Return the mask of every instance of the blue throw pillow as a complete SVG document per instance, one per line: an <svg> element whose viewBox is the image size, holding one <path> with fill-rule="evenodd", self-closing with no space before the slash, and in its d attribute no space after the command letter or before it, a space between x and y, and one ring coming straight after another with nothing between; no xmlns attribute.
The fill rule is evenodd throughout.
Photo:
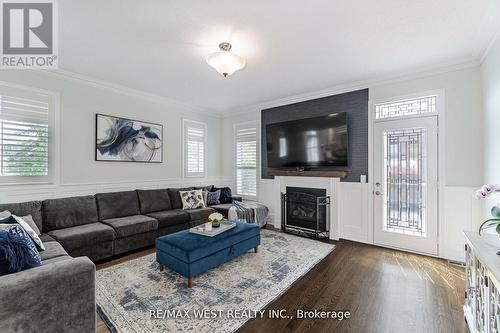
<svg viewBox="0 0 500 333"><path fill-rule="evenodd" d="M11 273L17 272L34 267L41 266L42 261L35 245L27 233L19 225L13 224L8 230L0 230L0 276Z"/></svg>
<svg viewBox="0 0 500 333"><path fill-rule="evenodd" d="M15 224L21 227L31 239L35 245L37 250L40 252L45 250L41 241L32 229L32 231L33 235L30 235L29 231L25 230L23 226L15 219L14 215L12 215L8 217L3 219L0 219L0 225L3 224Z"/></svg>
<svg viewBox="0 0 500 333"><path fill-rule="evenodd" d="M218 205L220 204L220 200L219 200L221 193L220 189L216 191L212 192L207 192L207 206Z"/></svg>
<svg viewBox="0 0 500 333"><path fill-rule="evenodd" d="M224 187L220 188L215 188L211 191L213 192L217 190L219 190L221 191L220 198L219 200L221 204L232 203L232 196L231 189L228 187Z"/></svg>
<svg viewBox="0 0 500 333"><path fill-rule="evenodd" d="M0 224L18 224L18 223L15 218L12 215L8 217L3 219L0 219Z"/></svg>

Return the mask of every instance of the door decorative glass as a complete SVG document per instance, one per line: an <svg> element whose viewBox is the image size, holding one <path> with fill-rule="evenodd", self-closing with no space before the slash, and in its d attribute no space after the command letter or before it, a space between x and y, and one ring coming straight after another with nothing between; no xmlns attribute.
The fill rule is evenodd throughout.
<svg viewBox="0 0 500 333"><path fill-rule="evenodd" d="M408 234L426 237L426 199L427 159L426 155L427 139L427 130L423 128L412 128L408 129L384 131L384 161L385 165L384 176L384 213L383 222L385 231Z"/></svg>

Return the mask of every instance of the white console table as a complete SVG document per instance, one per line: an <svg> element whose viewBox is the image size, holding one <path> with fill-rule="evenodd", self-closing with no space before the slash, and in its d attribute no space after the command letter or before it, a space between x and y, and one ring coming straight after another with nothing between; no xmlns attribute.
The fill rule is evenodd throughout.
<svg viewBox="0 0 500 333"><path fill-rule="evenodd" d="M476 232L466 231L464 234L466 238L465 252L466 268L466 286L465 295L464 314L471 333L485 332L488 333L500 333L500 256L495 253L500 250L500 235L487 234L481 236Z"/></svg>

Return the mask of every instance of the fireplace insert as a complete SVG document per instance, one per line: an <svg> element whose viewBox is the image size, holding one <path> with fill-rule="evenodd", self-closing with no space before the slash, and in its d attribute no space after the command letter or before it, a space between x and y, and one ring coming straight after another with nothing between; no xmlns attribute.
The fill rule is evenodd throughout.
<svg viewBox="0 0 500 333"><path fill-rule="evenodd" d="M294 187L286 187L286 192L281 194L282 202L282 228L284 232L288 232L304 234L315 238L328 237L329 225L329 213L330 197L326 196L326 189Z"/></svg>

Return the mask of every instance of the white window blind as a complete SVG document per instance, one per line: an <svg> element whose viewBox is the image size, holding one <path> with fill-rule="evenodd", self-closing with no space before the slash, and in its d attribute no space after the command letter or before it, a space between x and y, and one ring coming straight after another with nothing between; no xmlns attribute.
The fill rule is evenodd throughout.
<svg viewBox="0 0 500 333"><path fill-rule="evenodd" d="M205 174L205 156L206 150L205 146L206 138L206 124L186 120L184 123L184 145L185 167L185 177L203 177Z"/></svg>
<svg viewBox="0 0 500 333"><path fill-rule="evenodd" d="M237 194L240 195L254 197L257 195L257 124L253 123L249 124L240 124L235 126L236 148L236 172L237 176L236 183Z"/></svg>
<svg viewBox="0 0 500 333"><path fill-rule="evenodd" d="M0 177L5 181L7 177L19 179L23 177L29 177L31 181L36 177L40 180L45 180L49 175L49 125L50 113L52 108L50 96L22 89L0 86Z"/></svg>

